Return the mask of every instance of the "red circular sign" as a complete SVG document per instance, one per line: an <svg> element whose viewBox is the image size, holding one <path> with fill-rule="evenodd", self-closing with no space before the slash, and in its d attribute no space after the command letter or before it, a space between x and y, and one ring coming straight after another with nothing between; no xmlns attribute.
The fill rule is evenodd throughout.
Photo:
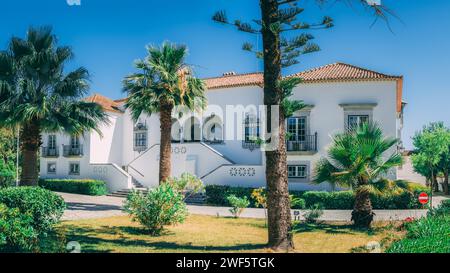
<svg viewBox="0 0 450 273"><path fill-rule="evenodd" d="M421 204L427 204L429 200L429 197L427 193L423 192L419 195L418 199Z"/></svg>

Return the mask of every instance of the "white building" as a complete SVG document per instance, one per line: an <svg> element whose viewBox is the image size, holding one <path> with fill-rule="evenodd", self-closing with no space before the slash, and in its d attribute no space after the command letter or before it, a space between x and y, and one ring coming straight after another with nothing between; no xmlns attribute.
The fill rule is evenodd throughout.
<svg viewBox="0 0 450 273"><path fill-rule="evenodd" d="M287 120L288 142L287 140L289 180L290 188L298 190L315 189L329 189L328 185L317 186L309 184L317 160L326 155L333 134L344 131L346 127L369 120L378 122L386 135L401 138L403 120L402 83L404 79L400 76L392 76L341 63L335 63L299 73L294 75L303 79L303 83L295 88L293 98L304 101L308 106ZM177 176L185 172L194 174L201 178L205 184L219 184L252 187L265 186L265 156L254 140L260 131L258 114L251 110L251 105L263 105L263 75L259 73L241 74L228 73L224 76L206 79L208 106L206 110L181 122L174 120L172 153L173 175ZM95 132L88 133L81 137L73 137L63 134L44 134L40 168L40 176L44 178L91 178L102 179L107 182L110 191L132 188L136 181L146 187L152 187L158 185L159 129L159 118L157 114L150 116L143 115L136 124L131 118L129 112L123 106L125 99L114 101L98 94L87 99L103 106L110 116L110 124L101 126L102 137ZM246 110L246 115L242 117L231 115L229 109L241 104ZM235 123L237 128L226 128ZM396 177L395 169L390 176Z"/></svg>

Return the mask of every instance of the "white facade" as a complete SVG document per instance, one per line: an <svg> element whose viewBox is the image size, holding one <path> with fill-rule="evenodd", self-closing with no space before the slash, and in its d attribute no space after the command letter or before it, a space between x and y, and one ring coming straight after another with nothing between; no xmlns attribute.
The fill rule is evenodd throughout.
<svg viewBox="0 0 450 273"><path fill-rule="evenodd" d="M326 156L327 148L330 144L332 135L344 131L348 123L369 120L378 122L386 136L401 138L402 113L398 106L401 95L399 88L400 77L382 79L373 79L306 81L295 88L293 98L303 101L310 106L294 114L291 120L287 121L286 129L296 133L289 135L288 147L289 182L290 188L296 190L330 190L329 186L325 184L319 186L310 184L315 165L320 158ZM186 172L194 174L201 178L205 184L216 184L251 187L265 186L265 153L251 143L244 143L245 133L242 117L233 117L237 128L233 128L235 137L229 138L231 119L228 108L239 106L263 105L263 90L261 85L251 83L239 85L209 88L207 92L208 108L196 117L188 119L181 124L174 122L173 129L174 141L172 145L172 170L174 177ZM153 187L158 184L159 132L159 118L157 114L151 116L143 115L138 122L139 126L132 120L128 110L121 108L122 101L115 101L120 111L109 111L110 125L101 125L102 137L93 131L80 138L79 146L71 144L70 137L64 134L44 134L43 139L40 176L44 178L96 178L106 180L111 191L133 187L134 180L146 187ZM49 143L49 135L56 135L56 143ZM136 138L146 136L137 142L142 145L136 148ZM79 173L73 172L76 168L74 164L79 164ZM389 176L395 178L396 174L394 170ZM62 145L70 145L65 151ZM191 135L196 141L190 143ZM244 134L238 138L236 134ZM76 147L82 147L82 152ZM56 157L55 150L59 152Z"/></svg>

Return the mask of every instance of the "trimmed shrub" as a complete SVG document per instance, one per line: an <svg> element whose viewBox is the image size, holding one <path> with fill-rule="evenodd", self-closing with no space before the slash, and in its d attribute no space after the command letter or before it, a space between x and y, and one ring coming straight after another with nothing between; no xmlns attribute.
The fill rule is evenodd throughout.
<svg viewBox="0 0 450 273"><path fill-rule="evenodd" d="M450 253L450 215L439 215L430 217L422 218L416 221L404 224L408 234L405 238L399 241L395 242L388 248L386 252L391 253Z"/></svg>
<svg viewBox="0 0 450 273"><path fill-rule="evenodd" d="M224 206L229 206L230 204L226 198L230 195L234 195L240 198L247 197L250 201L250 207L256 207L257 205L251 195L254 189L255 188L236 187L217 185L207 185L205 188L207 199L207 203L211 205Z"/></svg>
<svg viewBox="0 0 450 273"><path fill-rule="evenodd" d="M257 202L255 198L251 197L254 190L259 190L256 188L238 187L234 187L222 185L208 185L204 187L207 199L207 204L215 206L231 206L226 197L230 195L234 195L237 197L242 198L247 197L250 203L248 207L254 208L261 207ZM290 194L295 198L301 198L304 192L296 191L291 191Z"/></svg>
<svg viewBox="0 0 450 273"><path fill-rule="evenodd" d="M301 198L293 197L293 195L291 195L291 208L294 209L304 209L306 208L306 204L305 200Z"/></svg>
<svg viewBox="0 0 450 273"><path fill-rule="evenodd" d="M0 252L29 252L34 251L37 245L37 239L38 235L32 227L33 219L30 215L21 213L19 209L15 208L7 208L4 204L0 204Z"/></svg>
<svg viewBox="0 0 450 273"><path fill-rule="evenodd" d="M108 193L107 188L105 182L100 180L84 179L42 179L39 181L39 185L44 188L53 191L79 194L92 195L94 196L105 195Z"/></svg>
<svg viewBox="0 0 450 273"><path fill-rule="evenodd" d="M59 221L66 207L63 198L52 192L39 187L16 187L12 188L0 189L0 202L12 209L16 208L23 214L29 215L32 219L31 225L39 234L44 234L52 230L54 225Z"/></svg>
<svg viewBox="0 0 450 273"><path fill-rule="evenodd" d="M330 194L329 192L321 191L309 191L304 193L302 197L305 201L306 205L306 207L312 207L316 205L320 205L324 208L329 208L328 205L328 201Z"/></svg>
<svg viewBox="0 0 450 273"><path fill-rule="evenodd" d="M147 229L152 236L160 235L165 226L184 222L188 213L186 205L183 200L183 195L178 191L173 188L170 184L164 183L158 187L150 190L147 194L143 194L142 192L134 191L128 195L124 208L132 217L132 221L137 221Z"/></svg>
<svg viewBox="0 0 450 273"><path fill-rule="evenodd" d="M291 191L292 201L299 198L304 200L305 205L292 203L294 209L301 209L313 207L317 204L323 207L323 209L333 209L348 210L353 209L354 201L355 197L353 191L338 191L334 192L318 191L308 191L304 192L298 191ZM430 192L427 188L421 185L408 182L404 182L408 184L408 190L402 190L395 193L389 192L381 194L371 193L371 199L372 205L374 209L419 209L427 207L419 203L418 197L421 192ZM256 189L250 188L234 187L218 185L209 185L205 187L208 205L225 206L230 205L226 197L230 195L234 195L240 198L247 197L250 202L250 207L260 207L257 203L255 198L252 198L252 192Z"/></svg>

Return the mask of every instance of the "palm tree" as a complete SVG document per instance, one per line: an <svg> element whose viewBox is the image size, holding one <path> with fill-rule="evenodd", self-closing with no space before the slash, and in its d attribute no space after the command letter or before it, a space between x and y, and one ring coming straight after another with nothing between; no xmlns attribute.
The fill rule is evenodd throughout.
<svg viewBox="0 0 450 273"><path fill-rule="evenodd" d="M11 127L20 127L21 133L22 173L21 171L20 185L36 185L38 178L38 151L41 144L41 132L53 132L64 131L71 134L80 135L89 130L93 129L98 131L98 124L106 121L106 115L98 104L81 101L82 97L87 94L89 87L87 82L89 74L85 68L80 68L68 73L64 73L64 66L74 55L69 47L57 47L57 40L49 26L40 28L30 28L25 39L13 37L10 42L7 50L0 52L0 126Z"/></svg>
<svg viewBox="0 0 450 273"><path fill-rule="evenodd" d="M328 152L328 157L321 160L317 165L314 180L315 183L319 183L328 182L332 184L350 188L356 191L355 203L352 215L352 220L356 226L363 227L370 227L374 215L372 208L370 197L370 193L374 188L380 178L392 168L402 164L402 156L397 152L388 152L398 143L398 139L383 136L383 132L377 124L373 123L365 123L360 126L350 129L346 132L333 137L333 144Z"/></svg>
<svg viewBox="0 0 450 273"><path fill-rule="evenodd" d="M172 112L175 106L184 106L191 110L198 110L202 109L206 106L205 87L203 81L192 76L192 69L184 62L188 52L186 47L165 42L161 47L147 46L148 56L143 60L138 60L135 65L139 72L126 77L123 82L124 87L124 91L128 93L128 98L125 107L130 109L132 117L136 122L143 113L150 115L159 112L160 120L160 148L159 179L160 183L165 182L171 175L171 140Z"/></svg>

